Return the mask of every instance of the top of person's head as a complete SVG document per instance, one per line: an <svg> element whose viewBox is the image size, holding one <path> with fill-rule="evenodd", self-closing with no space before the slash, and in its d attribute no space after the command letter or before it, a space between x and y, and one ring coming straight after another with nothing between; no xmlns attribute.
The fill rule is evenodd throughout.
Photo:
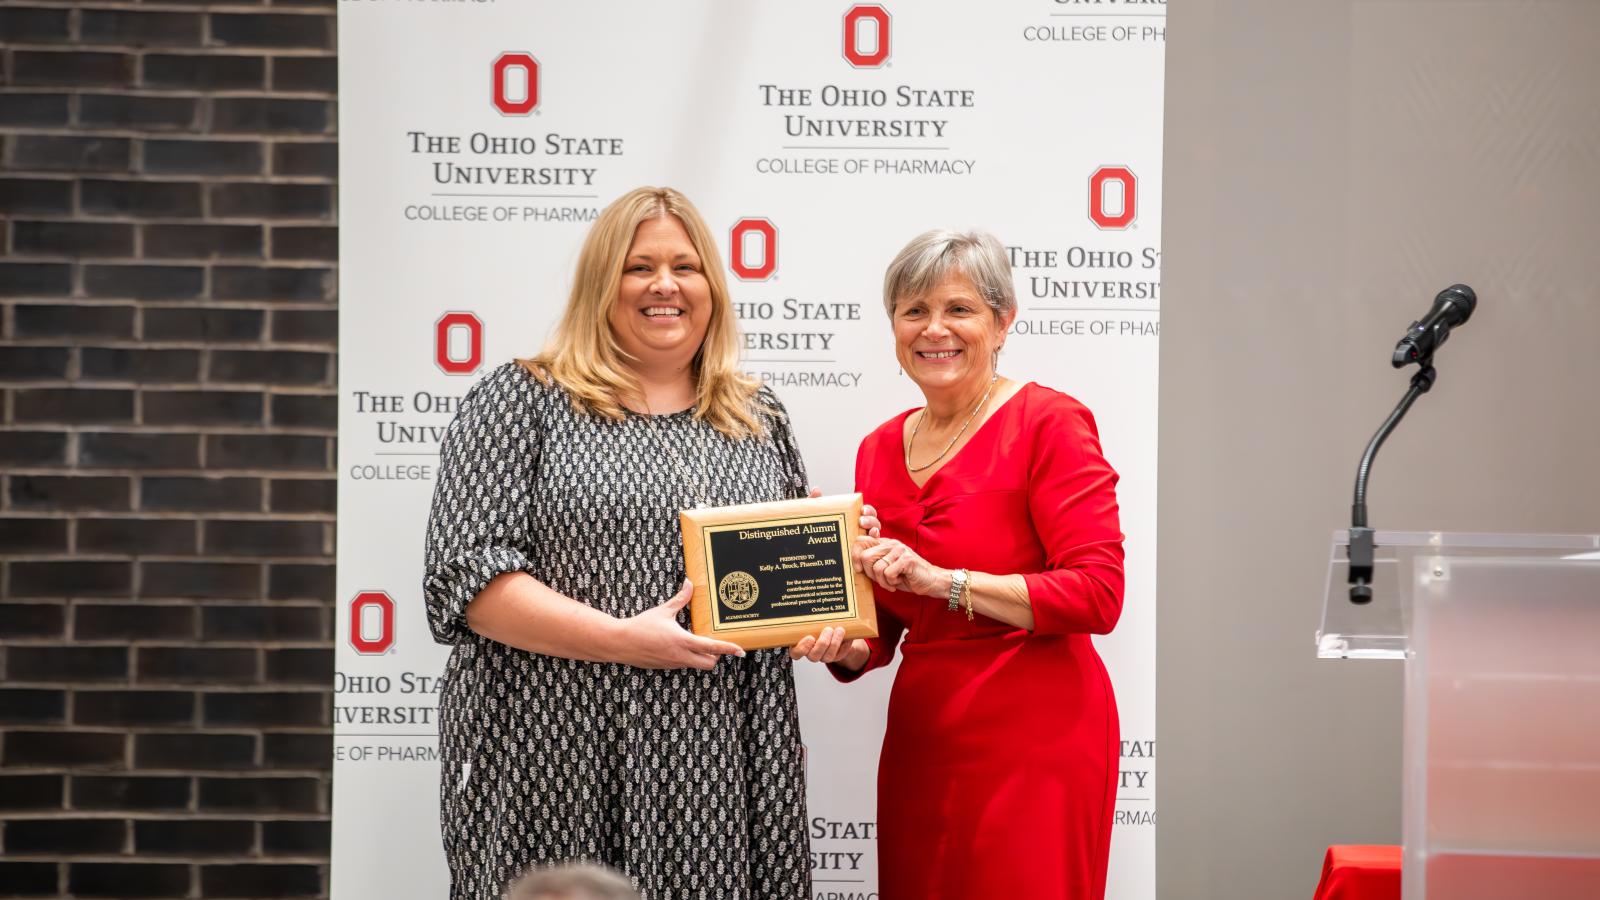
<svg viewBox="0 0 1600 900"><path fill-rule="evenodd" d="M741 339L717 245L701 214L683 194L669 187L642 187L629 191L604 209L591 227L582 246L566 307L546 346L536 357L518 361L540 378L548 376L566 388L581 410L616 420L624 419L623 397L638 391L638 382L610 327L609 314L619 295L624 264L640 224L667 216L681 223L699 259L711 302L710 319L704 339L691 364L697 391L696 415L730 437L739 438L766 431L758 417L755 397L760 384L739 369Z"/></svg>
<svg viewBox="0 0 1600 900"><path fill-rule="evenodd" d="M516 883L507 894L507 900L639 900L639 895L626 878L605 867L586 863L570 863L531 871Z"/></svg>
<svg viewBox="0 0 1600 900"><path fill-rule="evenodd" d="M980 231L959 232L947 229L934 229L914 237L896 256L886 270L883 291L883 304L891 320L899 300L923 297L953 274L958 274L967 280L993 312L997 320L1002 320L1016 309L1016 296L1008 254L1001 242L991 233Z"/></svg>

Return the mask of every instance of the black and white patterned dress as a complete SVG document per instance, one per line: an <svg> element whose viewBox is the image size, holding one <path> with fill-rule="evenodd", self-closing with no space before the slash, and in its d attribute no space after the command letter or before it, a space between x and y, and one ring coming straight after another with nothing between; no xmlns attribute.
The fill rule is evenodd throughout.
<svg viewBox="0 0 1600 900"><path fill-rule="evenodd" d="M465 606L498 574L523 570L553 589L613 616L633 617L675 594L684 578L677 510L702 493L712 506L805 496L807 477L777 398L763 388L761 400L776 411L765 437L733 442L687 412L661 416L630 415L620 422L575 411L568 394L508 362L472 387L446 434L428 529L424 594L434 639L453 645L440 698L441 827L456 900L499 900L508 883L531 866L575 859L596 860L627 873L647 900L806 897L810 887L803 763L791 662L782 648L722 659L714 670L649 670L527 653L478 635L465 624ZM683 465L674 463L665 442L677 448Z"/></svg>

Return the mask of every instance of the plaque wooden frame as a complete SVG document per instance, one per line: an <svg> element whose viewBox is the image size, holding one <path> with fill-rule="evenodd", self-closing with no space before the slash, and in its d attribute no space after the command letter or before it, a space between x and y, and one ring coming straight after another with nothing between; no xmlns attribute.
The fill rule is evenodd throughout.
<svg viewBox="0 0 1600 900"><path fill-rule="evenodd" d="M878 635L871 582L865 575L854 571L849 548L860 533L861 493L680 511L685 570L695 589L689 606L694 633L734 643L749 650L791 645L827 626L844 627L846 639ZM806 606L834 606L834 610L787 615L770 609L771 605ZM797 537L813 542L786 554L765 545L794 544ZM762 592L757 577L767 585L768 603L758 610L754 606ZM749 572L753 558L772 568ZM782 582L782 594L771 597L773 581ZM838 543L827 540L836 534Z"/></svg>

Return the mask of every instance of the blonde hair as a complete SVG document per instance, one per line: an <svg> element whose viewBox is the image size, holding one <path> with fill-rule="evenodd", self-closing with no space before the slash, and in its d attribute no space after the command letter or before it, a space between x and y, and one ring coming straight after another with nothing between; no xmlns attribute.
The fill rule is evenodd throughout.
<svg viewBox="0 0 1600 900"><path fill-rule="evenodd" d="M706 334L690 365L696 385L696 416L734 440L766 432L756 413L764 410L755 399L761 383L739 371L740 337L718 249L701 215L684 195L668 187L641 187L628 192L602 211L584 241L566 308L548 343L537 356L517 361L540 380L552 379L568 391L578 409L615 420L624 419L623 397L640 395L640 386L610 328L609 316L619 294L624 262L641 222L671 216L683 225L698 256L709 287L711 310Z"/></svg>
<svg viewBox="0 0 1600 900"><path fill-rule="evenodd" d="M993 234L980 231L961 232L945 229L933 229L915 237L899 252L886 271L883 289L883 304L891 320L898 300L924 296L952 273L960 273L970 282L999 321L1015 310L1017 305L1011 267L1005 248Z"/></svg>

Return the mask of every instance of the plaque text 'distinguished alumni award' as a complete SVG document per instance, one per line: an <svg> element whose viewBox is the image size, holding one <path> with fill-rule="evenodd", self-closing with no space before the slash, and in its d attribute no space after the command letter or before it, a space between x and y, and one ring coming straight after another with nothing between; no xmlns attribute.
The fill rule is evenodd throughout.
<svg viewBox="0 0 1600 900"><path fill-rule="evenodd" d="M686 572L696 588L690 606L694 633L735 643L747 649L788 646L829 626L844 627L846 638L877 636L876 621L870 580L853 569L850 557L851 542L860 534L861 494L854 494L680 511Z"/></svg>

